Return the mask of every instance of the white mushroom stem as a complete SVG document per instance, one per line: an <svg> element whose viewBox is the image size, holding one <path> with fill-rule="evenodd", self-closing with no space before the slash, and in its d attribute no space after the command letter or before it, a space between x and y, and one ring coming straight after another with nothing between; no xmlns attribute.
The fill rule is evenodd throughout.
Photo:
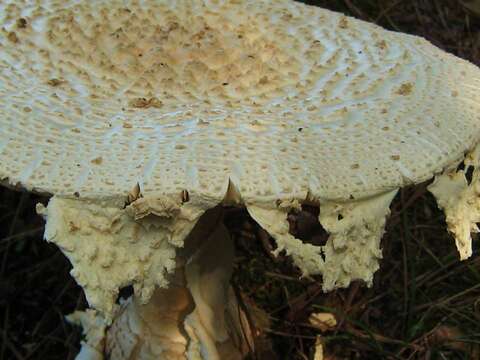
<svg viewBox="0 0 480 360"><path fill-rule="evenodd" d="M219 225L211 235L203 241L201 247L185 264L178 267L168 289L157 289L149 303L142 306L135 298L129 299L123 306L107 333L107 343L106 352L111 359L125 360L142 359L206 359L210 360L241 359L242 355L241 332L238 321L230 317L227 311L227 305L236 299L229 295L229 282L232 270L234 248L228 233L223 225Z"/></svg>
<svg viewBox="0 0 480 360"><path fill-rule="evenodd" d="M164 360L189 359L207 360L241 359L249 349L241 329L246 317L238 308L235 297L228 287L233 265L234 245L221 221L221 209L205 201L199 201L193 196L184 204L181 197L158 196L138 199L125 208L111 204L52 197L47 209L39 206L38 210L47 217L45 239L55 242L69 258L73 266L72 274L84 289L90 305L99 311L74 314L70 320L83 325L86 338L78 358L82 360L98 360L99 356L119 360L135 360L158 359ZM119 306L115 302L120 288L132 284L135 295ZM205 208L214 208L206 212Z"/></svg>
<svg viewBox="0 0 480 360"><path fill-rule="evenodd" d="M147 199L143 198L137 200L126 208L118 204L52 197L46 209L39 205L37 210L46 217L45 239L56 244L69 259L73 266L71 274L82 287L90 306L100 311L109 323L115 311L115 301L121 288L132 284L138 297L142 303L147 303L156 287L164 288L168 286L168 275L175 270L176 250L183 245L184 240L205 210L213 205L198 203L194 199L183 205L180 196L158 196Z"/></svg>

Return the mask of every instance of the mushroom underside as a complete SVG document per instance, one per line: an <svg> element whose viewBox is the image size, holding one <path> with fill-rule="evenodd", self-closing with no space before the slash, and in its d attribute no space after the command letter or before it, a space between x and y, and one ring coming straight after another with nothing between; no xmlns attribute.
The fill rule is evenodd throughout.
<svg viewBox="0 0 480 360"><path fill-rule="evenodd" d="M47 208L38 209L47 219L45 238L57 244L73 264L72 274L85 291L89 304L93 309L71 315L70 320L83 326L86 338L78 359L101 359L106 355L116 359L241 359L253 348L253 341L246 330L249 326L245 313L239 310L236 298L229 285L233 265L234 245L222 220L223 206L197 197L193 194L174 196L138 197L123 209L101 202L53 197ZM319 223L330 234L324 246L306 243L290 234L289 213L301 210L302 203L295 199L261 203L243 202L253 219L274 238L277 246L273 253L277 255L284 250L305 275L322 274L324 291L347 286L354 280L361 280L370 286L382 255L380 243L390 205L398 190L394 189L373 197L345 202L319 201ZM444 210L449 231L454 236L461 260L472 255L471 232L479 232L476 223L480 221L480 205L478 201L480 190L480 145L467 154L461 166L453 167L436 176L428 189L435 197L440 208ZM116 304L119 288L133 285L135 295L120 304ZM242 198L229 192L225 198L240 205Z"/></svg>

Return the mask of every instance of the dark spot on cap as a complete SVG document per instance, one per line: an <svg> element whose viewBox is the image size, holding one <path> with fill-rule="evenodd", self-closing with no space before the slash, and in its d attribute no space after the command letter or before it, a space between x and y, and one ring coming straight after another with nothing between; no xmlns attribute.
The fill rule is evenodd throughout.
<svg viewBox="0 0 480 360"><path fill-rule="evenodd" d="M26 28L27 24L27 23L26 19L22 18L19 18L16 23L17 27L21 29L22 29Z"/></svg>

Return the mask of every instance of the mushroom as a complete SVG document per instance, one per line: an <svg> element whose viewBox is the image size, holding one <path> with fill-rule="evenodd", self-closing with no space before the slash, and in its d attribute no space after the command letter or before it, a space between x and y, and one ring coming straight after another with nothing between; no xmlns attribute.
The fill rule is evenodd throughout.
<svg viewBox="0 0 480 360"><path fill-rule="evenodd" d="M45 240L56 243L73 264L72 275L83 288L92 310L71 315L69 320L82 324L87 335L78 359L101 359L105 354L114 359L243 359L251 342L241 334L246 315L236 309L236 297L229 287L234 245L221 219L224 206L242 206L276 240L275 254L285 251L305 275L322 274L324 291L347 286L355 279L370 284L382 255L380 244L390 203L399 188L436 178L429 188L444 211L462 260L472 255L470 234L480 220L479 187L480 92L480 71L474 65L443 52L422 38L386 31L377 26L329 11L291 1L152 1L102 2L42 0L21 5L5 2L0 4L0 80L0 178L5 184L52 195L48 207L38 206L38 212L46 218ZM289 233L288 213L301 209L302 203L320 206L319 221L330 235L324 247L305 243ZM132 285L135 296L117 304L119 289ZM472 180L466 174L473 167Z"/></svg>

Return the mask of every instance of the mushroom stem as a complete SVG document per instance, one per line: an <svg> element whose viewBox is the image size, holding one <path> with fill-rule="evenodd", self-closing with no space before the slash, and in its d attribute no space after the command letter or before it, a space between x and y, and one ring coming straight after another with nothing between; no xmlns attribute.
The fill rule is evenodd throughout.
<svg viewBox="0 0 480 360"><path fill-rule="evenodd" d="M112 359L188 359L229 360L242 359L246 353L248 348L243 336L241 326L245 321L241 319L243 315L238 309L235 297L230 289L229 282L232 273L234 250L233 243L224 225L217 221L213 231L205 237L205 233L211 225L204 226L203 216L186 241L184 250L177 260L177 267L168 289L157 289L148 303L143 305L134 296L126 301L107 332L106 354Z"/></svg>
<svg viewBox="0 0 480 360"><path fill-rule="evenodd" d="M92 310L72 316L70 320L83 326L86 339L77 360L94 360L103 354L115 360L166 359L184 359L233 360L243 358L249 348L242 330L248 324L244 312L239 310L236 298L229 285L233 269L234 245L222 221L223 208L192 197L184 204L179 196L140 197L125 208L109 204L54 197L50 201L48 207L38 206L38 211L47 218L45 238L57 244L73 263L72 273L84 290ZM119 306L115 304L119 288L132 285L136 294Z"/></svg>

